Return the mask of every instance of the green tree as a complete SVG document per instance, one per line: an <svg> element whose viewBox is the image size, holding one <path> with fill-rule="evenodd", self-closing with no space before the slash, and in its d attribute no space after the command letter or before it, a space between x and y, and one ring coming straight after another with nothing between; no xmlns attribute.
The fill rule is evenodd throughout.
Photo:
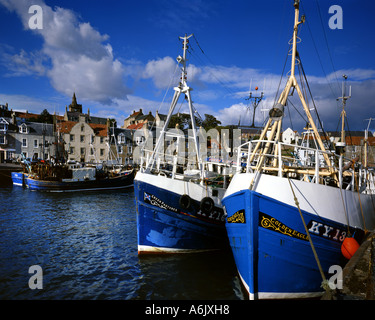
<svg viewBox="0 0 375 320"><path fill-rule="evenodd" d="M218 127L221 123L222 122L217 119L213 115L207 114L205 114L205 118L202 122L202 127L207 131L213 128L214 128Z"/></svg>
<svg viewBox="0 0 375 320"><path fill-rule="evenodd" d="M191 122L190 115L185 113L178 113L173 115L172 114L168 127L171 128L175 128L177 124L179 125L179 129L185 131L187 131L190 127L191 129ZM202 124L202 121L197 117L195 117L196 126L199 128Z"/></svg>
<svg viewBox="0 0 375 320"><path fill-rule="evenodd" d="M41 123L46 123L53 124L53 116L49 113L47 109L44 109L41 113L41 114L36 117L32 118L29 119L29 121Z"/></svg>

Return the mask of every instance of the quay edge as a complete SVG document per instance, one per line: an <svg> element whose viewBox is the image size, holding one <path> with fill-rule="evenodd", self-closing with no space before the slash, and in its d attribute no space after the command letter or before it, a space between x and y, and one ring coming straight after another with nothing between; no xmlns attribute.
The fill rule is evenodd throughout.
<svg viewBox="0 0 375 320"><path fill-rule="evenodd" d="M344 268L343 271L343 288L328 291L322 296L321 300L375 300L375 233L370 233L367 238L362 244Z"/></svg>

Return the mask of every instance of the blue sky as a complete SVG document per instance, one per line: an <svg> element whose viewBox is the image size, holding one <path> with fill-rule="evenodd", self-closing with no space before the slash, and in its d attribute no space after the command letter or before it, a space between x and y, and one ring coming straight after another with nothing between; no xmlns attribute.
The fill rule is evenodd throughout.
<svg viewBox="0 0 375 320"><path fill-rule="evenodd" d="M202 116L206 113L213 114L225 124L250 124L253 111L247 99L250 88L254 92L255 85L266 95L256 112L256 125L263 123L264 111L273 104L291 38L294 12L291 0L248 1L242 0L193 0L186 2L171 0L120 1L56 0L0 0L0 104L8 103L11 108L39 113L44 109L62 114L75 92L86 113L88 107L93 115L116 118L120 127L125 118L134 110L167 112L178 76L173 77L177 63L175 58L183 52L179 36L194 33L195 37L190 39L188 82L193 89L192 96L196 108ZM375 64L374 60L375 4L371 1L339 0L306 0L301 2L301 13L306 15L306 22L300 29L301 42L298 47L320 117L326 130L337 130L341 107L336 98L341 95L342 74L348 74L348 85L352 85L352 97L347 104L349 130L364 130L367 125L366 118L375 117ZM295 109L302 110L295 97L290 97L294 107L289 105L283 126L299 130L305 125L304 120ZM35 4L43 7L43 30L31 30L28 26L30 6ZM343 13L343 29L330 30L328 22L332 15L328 11L333 4L341 6ZM177 107L182 112L187 110L186 102ZM286 84L285 72L281 84ZM288 60L286 72L291 68Z"/></svg>

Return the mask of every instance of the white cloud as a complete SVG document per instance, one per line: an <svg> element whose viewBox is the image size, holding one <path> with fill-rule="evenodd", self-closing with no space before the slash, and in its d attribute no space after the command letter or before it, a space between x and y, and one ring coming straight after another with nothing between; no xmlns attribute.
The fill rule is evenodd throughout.
<svg viewBox="0 0 375 320"><path fill-rule="evenodd" d="M10 109L18 111L25 112L40 114L44 109L48 110L50 114L56 113L57 114L63 114L65 110L59 110L59 105L61 105L61 102L58 97L56 98L52 98L47 101L43 99L22 95L13 95L5 93L0 93L1 99L1 104L8 103Z"/></svg>
<svg viewBox="0 0 375 320"><path fill-rule="evenodd" d="M133 110L141 108L146 112L150 110L154 113L161 104L160 100L145 99L132 95L123 78L128 77L138 81L147 79L151 79L157 89L166 89L169 85L176 86L181 75L175 59L168 56L144 62L116 58L108 35L99 33L89 22L82 22L79 16L73 11L58 7L53 8L45 4L43 0L0 0L0 3L10 10L16 12L21 19L25 30L41 37L43 41L42 47L34 52L27 52L21 49L17 52L8 48L0 48L1 62L7 65L9 75L17 76L28 75L47 76L56 90L70 98L75 91L79 100L85 100L84 104L90 107L91 112L96 112L89 104L100 107L104 111L97 111L102 115L109 114L120 118L125 117ZM237 124L240 117L252 118L252 110L248 111L246 99L252 82L251 91L257 86L266 94L262 103L258 108L255 119L257 124L263 123L263 114L260 110L272 106L281 76L253 68L242 68L235 66L200 66L188 64L188 83L197 90L191 92L195 107L202 116L206 113L214 114L224 124ZM352 98L348 104L348 112L360 119L358 125L367 117L375 117L371 113L374 107L374 87L375 69L354 69L338 70L336 74L331 74L326 77L308 76L310 86L323 121L335 125L339 116L340 111L335 100L340 92L341 83L336 83L337 77L340 81L342 74L347 74L353 83ZM30 30L28 24L30 16L27 9L34 4L43 7L43 30ZM297 123L302 123L292 106L288 106L292 116L286 115L286 123L290 118ZM206 5L204 1L198 0L196 9ZM165 114L169 108L166 101L162 106ZM204 11L198 10L193 14L197 16L203 15ZM285 77L281 84L281 91L285 82ZM185 103L180 111L185 110Z"/></svg>
<svg viewBox="0 0 375 320"><path fill-rule="evenodd" d="M223 125L238 124L239 121L242 116L242 119L244 115L248 114L248 110L245 104L243 103L239 103L231 106L230 107L219 110L218 114L216 115L217 119L221 121Z"/></svg>
<svg viewBox="0 0 375 320"><path fill-rule="evenodd" d="M41 76L45 75L46 69L44 65L46 58L43 53L39 52L31 52L29 53L22 49L19 53L10 53L3 49L2 50L1 58L1 63L7 67L8 71L4 76L25 76L34 75Z"/></svg>
<svg viewBox="0 0 375 320"><path fill-rule="evenodd" d="M25 28L28 29L28 22L31 15L27 13L30 6L36 4L41 6L43 10L43 29L36 29L32 31L42 37L44 42L41 51L51 62L51 66L46 73L50 79L52 85L56 90L69 96L74 92L82 99L89 99L108 104L116 98L125 99L130 90L124 84L124 78L125 69L119 60L115 59L110 44L106 43L109 37L98 32L88 22L80 22L77 16L73 11L57 7L53 9L40 0L22 0L16 1L0 0L1 4L19 15ZM13 71L22 70L41 74L45 72L40 63L32 63L33 54L22 51L17 55L12 55Z"/></svg>
<svg viewBox="0 0 375 320"><path fill-rule="evenodd" d="M155 86L160 89L167 88L173 80L175 73L177 63L171 57L167 56L156 60L149 61L146 65L142 76L144 79L151 78L153 81Z"/></svg>

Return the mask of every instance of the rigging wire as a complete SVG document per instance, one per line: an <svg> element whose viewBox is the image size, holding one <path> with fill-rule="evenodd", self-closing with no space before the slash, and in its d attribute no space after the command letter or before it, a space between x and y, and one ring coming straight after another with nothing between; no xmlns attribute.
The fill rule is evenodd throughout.
<svg viewBox="0 0 375 320"><path fill-rule="evenodd" d="M220 74L220 77L214 72L212 70L218 71L220 73L220 71L217 66L210 57L206 54L195 35L193 33L193 38L196 43L196 45L199 49L201 53L208 62L203 61L200 55L197 55L195 50L194 50L193 46L189 46L189 53L202 64L207 64L210 68L204 70L209 74L226 90L229 95L234 98L243 100L245 98L239 98L239 93L235 91L230 87L233 83L229 79L225 81L225 74L223 73ZM250 105L250 101L246 106L245 117L249 111ZM239 120L239 126L241 122L241 114ZM224 78L224 81L221 79Z"/></svg>
<svg viewBox="0 0 375 320"><path fill-rule="evenodd" d="M289 104L287 109L288 111L289 119L291 126L291 128L294 132L293 122L292 121L291 114L289 106Z"/></svg>
<svg viewBox="0 0 375 320"><path fill-rule="evenodd" d="M288 97L288 101L300 116L304 121L306 123L308 123L309 122L307 118L306 119L302 113L301 115L301 113L298 109L292 102Z"/></svg>
<svg viewBox="0 0 375 320"><path fill-rule="evenodd" d="M210 70L209 69L207 70L206 68L205 72L209 73L218 83L222 85L223 88L227 91L230 96L237 96L237 93L230 88L229 86L230 82L228 80L227 84L225 83ZM192 57L196 59L197 59L203 66L205 63L200 56L196 54L192 46L191 45L188 49L188 51ZM206 55L205 55L207 59L208 59ZM213 63L212 66L213 67L214 67ZM200 47L199 48L202 50Z"/></svg>
<svg viewBox="0 0 375 320"><path fill-rule="evenodd" d="M328 77L323 65L322 60L321 58L315 41L309 24L308 19L304 22L306 22L311 39L316 53L322 70L324 74L325 78L330 89L334 98L336 99L337 95L334 91L332 87L331 83L328 79ZM335 76L337 81L337 76L335 71Z"/></svg>
<svg viewBox="0 0 375 320"><path fill-rule="evenodd" d="M337 77L337 73L335 68L333 62L332 56L329 48L327 36L325 30L323 21L321 13L321 11L318 0L315 0L315 1L317 5L319 15L321 24L323 31L324 37L328 52L330 59L331 64L333 69L339 90L340 90L340 87L339 82Z"/></svg>
<svg viewBox="0 0 375 320"><path fill-rule="evenodd" d="M346 124L347 126L350 139L351 144L353 144L353 142L351 132L349 127L349 123L348 122L347 117L345 117Z"/></svg>
<svg viewBox="0 0 375 320"><path fill-rule="evenodd" d="M275 96L273 105L277 104L276 103L277 97L278 97L281 84L286 66L289 54L289 53L291 46L290 44L288 51L287 49L286 59L285 57L285 59L283 68L281 74L277 90Z"/></svg>
<svg viewBox="0 0 375 320"><path fill-rule="evenodd" d="M301 59L300 57L301 72L302 71L305 81L307 88L311 97L311 101L312 101L317 118L321 129L322 129L325 139L327 140L329 144L331 144L328 134L326 133L324 129L318 112L313 96L308 82L307 79L303 66ZM298 55L298 52L297 53Z"/></svg>

